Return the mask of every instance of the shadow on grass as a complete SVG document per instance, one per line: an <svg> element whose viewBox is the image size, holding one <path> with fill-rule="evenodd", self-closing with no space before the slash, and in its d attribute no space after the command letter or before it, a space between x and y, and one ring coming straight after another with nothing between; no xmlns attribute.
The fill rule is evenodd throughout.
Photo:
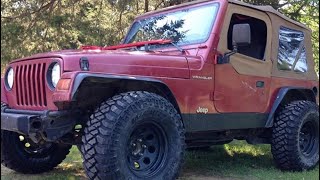
<svg viewBox="0 0 320 180"><path fill-rule="evenodd" d="M83 179L83 180L87 179L86 177L83 169L78 167L74 167L73 165L68 163L68 164L65 163L58 166L58 167L53 170L49 172L35 175L29 174L22 174L9 170L3 170L6 168L2 167L1 166L1 171L6 171L5 173L1 172L1 179L8 180L13 180L11 179L18 180L66 180L70 180Z"/></svg>
<svg viewBox="0 0 320 180"><path fill-rule="evenodd" d="M66 159L57 167L53 170L49 172L40 174L33 175L29 174L21 174L1 166L1 179L8 180L13 180L11 179L18 180L66 180L87 179L84 171L82 167L82 163L81 156L77 148L73 147L70 152Z"/></svg>

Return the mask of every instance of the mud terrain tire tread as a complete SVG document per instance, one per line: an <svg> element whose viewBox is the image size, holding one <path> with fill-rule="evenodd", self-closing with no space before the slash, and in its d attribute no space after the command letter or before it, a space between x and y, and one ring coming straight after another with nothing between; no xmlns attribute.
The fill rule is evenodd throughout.
<svg viewBox="0 0 320 180"><path fill-rule="evenodd" d="M275 117L275 122L272 131L272 137L271 150L276 164L279 169L284 170L288 170L299 171L312 169L319 161L319 154L308 160L308 162L302 161L302 155L299 151L299 135L300 129L303 123L306 113L309 112L317 113L318 117L317 123L319 124L319 113L317 104L309 101L295 101L281 107L280 108Z"/></svg>
<svg viewBox="0 0 320 180"><path fill-rule="evenodd" d="M119 157L116 156L116 152L120 150L117 143L121 135L121 130L127 122L128 117L134 116L138 112L135 110L147 107L149 105L155 107L167 112L174 119L175 127L179 134L180 139L178 140L182 148L183 149L175 154L179 154L178 162L166 166L171 166L162 179L168 180L178 178L178 173L182 165L185 147L185 132L180 115L176 111L172 104L162 97L155 94L143 91L134 91L117 95L100 104L100 105L90 117L84 130L84 134L82 138L83 143L81 147L81 152L83 159L83 165L89 179L106 179L115 180L129 178L123 176L120 172L120 170L116 162ZM129 177L133 180L137 177Z"/></svg>

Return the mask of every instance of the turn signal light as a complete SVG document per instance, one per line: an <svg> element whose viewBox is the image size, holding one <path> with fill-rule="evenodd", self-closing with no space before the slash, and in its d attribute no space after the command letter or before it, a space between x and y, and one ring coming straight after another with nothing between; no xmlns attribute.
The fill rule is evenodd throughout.
<svg viewBox="0 0 320 180"><path fill-rule="evenodd" d="M69 90L71 82L71 79L60 79L58 82L57 86L57 90L64 91Z"/></svg>

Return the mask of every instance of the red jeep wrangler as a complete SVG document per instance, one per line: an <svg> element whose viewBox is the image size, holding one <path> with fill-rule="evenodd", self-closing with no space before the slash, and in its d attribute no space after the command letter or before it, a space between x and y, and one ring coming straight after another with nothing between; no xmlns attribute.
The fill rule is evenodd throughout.
<svg viewBox="0 0 320 180"><path fill-rule="evenodd" d="M311 30L299 23L289 19L268 6L255 6L232 0L204 0L171 7L137 17L121 45L108 47L84 46L78 50L67 50L40 54L13 61L8 66L4 77L1 81L1 163L7 167L22 173L39 173L51 170L64 160L72 145L78 145L83 157L83 163L87 176L91 179L177 179L186 147L206 147L211 145L228 143L235 139L245 140L250 144L266 143L271 145L276 165L283 170L303 170L313 168L319 162L319 141L318 78L315 72L311 43Z"/></svg>

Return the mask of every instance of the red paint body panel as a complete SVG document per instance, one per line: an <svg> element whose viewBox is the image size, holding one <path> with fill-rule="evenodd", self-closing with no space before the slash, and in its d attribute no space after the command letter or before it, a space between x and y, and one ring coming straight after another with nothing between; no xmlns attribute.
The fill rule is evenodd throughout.
<svg viewBox="0 0 320 180"><path fill-rule="evenodd" d="M155 77L189 78L189 74L188 65L186 57L180 53L180 55L168 55L156 53L137 52L135 51L131 52L113 51L101 51L101 52L82 54L76 54L72 56L65 57L64 66L66 71L80 71L79 63L79 59L84 56L88 58L90 62L90 71L92 72L113 74L130 75L150 76Z"/></svg>
<svg viewBox="0 0 320 180"><path fill-rule="evenodd" d="M221 78L215 78L215 91L214 96L215 106L218 112L222 113L235 112L257 112L262 113L267 112L267 105L269 93L271 78L241 75L236 72L234 68L231 64L221 64L215 66L215 74ZM264 88L260 88L256 87L256 81L264 81ZM223 78L220 77L223 76Z"/></svg>

